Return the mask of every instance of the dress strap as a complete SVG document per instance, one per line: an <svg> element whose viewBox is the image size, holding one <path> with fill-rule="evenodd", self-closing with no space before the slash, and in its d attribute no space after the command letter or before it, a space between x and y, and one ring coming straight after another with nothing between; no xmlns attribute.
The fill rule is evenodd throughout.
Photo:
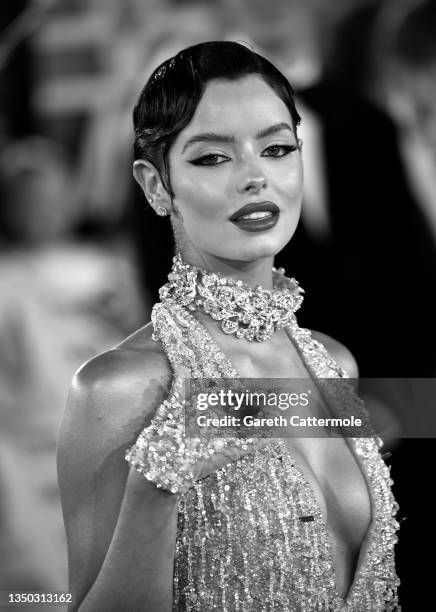
<svg viewBox="0 0 436 612"><path fill-rule="evenodd" d="M348 379L349 375L331 356L323 344L317 340L313 338L310 329L299 327L295 315L288 327L288 332L295 343L304 362L313 376L314 381L320 389L327 403L336 417L346 417L353 414L362 420L361 433L364 437L375 438L376 446L381 447L382 441L376 434L371 422L370 416L362 400L355 391L351 383L343 379Z"/></svg>
<svg viewBox="0 0 436 612"><path fill-rule="evenodd" d="M184 493L193 485L197 477L196 471L201 462L209 460L212 455L225 453L225 447L255 448L259 441L250 439L200 438L185 437L185 415L186 411L185 388L185 378L190 377L197 378L208 377L212 378L233 377L238 375L230 362L214 343L208 333L185 308L175 305L159 304L154 305L152 319L155 340L160 340L173 370L173 381L168 398L162 402L149 426L143 429L133 446L126 451L126 459L131 466L158 487L177 493Z"/></svg>
<svg viewBox="0 0 436 612"><path fill-rule="evenodd" d="M227 357L218 347L204 326L199 323L187 309L180 305L159 303L154 306L152 313L152 321L154 332L153 339L161 341L166 354L175 373L182 372L187 376L194 378L233 378L239 375Z"/></svg>

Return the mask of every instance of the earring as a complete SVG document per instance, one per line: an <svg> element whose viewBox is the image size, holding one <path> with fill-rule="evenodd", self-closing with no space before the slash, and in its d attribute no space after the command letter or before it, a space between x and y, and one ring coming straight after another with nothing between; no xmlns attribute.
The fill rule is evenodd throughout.
<svg viewBox="0 0 436 612"><path fill-rule="evenodd" d="M297 141L297 147L301 152L303 144L303 140L300 138L298 138Z"/></svg>
<svg viewBox="0 0 436 612"><path fill-rule="evenodd" d="M151 196L147 195L146 194L146 198L149 204L152 204L153 200L153 198Z"/></svg>
<svg viewBox="0 0 436 612"><path fill-rule="evenodd" d="M168 211L165 207L159 206L158 206L156 210L157 215L158 215L163 217L168 215Z"/></svg>

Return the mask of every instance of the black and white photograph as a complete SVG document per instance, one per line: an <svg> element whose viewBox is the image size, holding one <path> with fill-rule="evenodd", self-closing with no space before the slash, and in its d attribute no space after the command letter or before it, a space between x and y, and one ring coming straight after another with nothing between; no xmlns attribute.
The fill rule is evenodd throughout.
<svg viewBox="0 0 436 612"><path fill-rule="evenodd" d="M436 6L435 0L8 0L0 8L0 609L46 612L421 612L434 609L434 471L436 467Z"/></svg>

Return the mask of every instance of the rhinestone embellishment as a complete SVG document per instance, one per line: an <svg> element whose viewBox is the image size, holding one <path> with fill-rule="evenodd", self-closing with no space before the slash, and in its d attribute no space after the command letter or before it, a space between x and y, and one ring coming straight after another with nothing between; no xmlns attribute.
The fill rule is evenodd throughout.
<svg viewBox="0 0 436 612"><path fill-rule="evenodd" d="M191 311L200 310L206 313L214 319L221 322L221 329L225 334L234 334L237 338L262 342L270 339L276 330L289 325L293 314L301 305L304 291L295 279L286 277L282 268L277 270L273 267L273 277L274 289L268 291L259 286L253 288L239 280L222 276L217 273L208 272L183 262L181 255L177 254L173 260L173 268L168 277L169 282L160 289L160 301L179 304L186 307Z"/></svg>
<svg viewBox="0 0 436 612"><path fill-rule="evenodd" d="M361 550L353 581L344 599L337 589L331 538L315 493L285 443L279 439L259 448L256 440L245 440L247 453L204 478L194 478L195 463L203 456L223 451L237 443L235 439L186 439L183 434L185 412L190 399L184 400L184 377L239 377L238 372L201 323L182 305L168 302L154 305L152 319L156 337L162 344L174 373L172 387L168 397L158 408L155 416L126 454L127 461L146 478L162 488L179 493L173 588L173 612L200 612L215 610L228 612L400 612L397 594L399 583L396 573L394 551L399 525L396 518L398 507L391 490L392 479L379 451L383 441L373 436L349 440L350 447L364 475L372 501L372 521ZM346 372L332 359L323 345L311 337L310 331L299 327L294 317L287 329L315 379L347 378ZM366 410L351 386L331 387L339 411L351 401L363 419Z"/></svg>

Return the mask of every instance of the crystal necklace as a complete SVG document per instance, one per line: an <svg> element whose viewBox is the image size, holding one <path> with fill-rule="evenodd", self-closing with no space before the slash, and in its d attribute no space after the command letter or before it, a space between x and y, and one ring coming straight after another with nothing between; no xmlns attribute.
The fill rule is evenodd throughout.
<svg viewBox="0 0 436 612"><path fill-rule="evenodd" d="M283 268L277 269L273 267L273 290L266 290L260 286L252 287L240 280L225 277L218 273L210 272L185 263L179 252L173 259L172 271L168 276L168 282L159 291L161 301L175 303L194 311L198 310L204 312L221 323L221 327L224 333L233 334L238 338L261 342L270 339L276 330L289 324L295 311L299 308L303 300L303 290L295 279L285 277Z"/></svg>

